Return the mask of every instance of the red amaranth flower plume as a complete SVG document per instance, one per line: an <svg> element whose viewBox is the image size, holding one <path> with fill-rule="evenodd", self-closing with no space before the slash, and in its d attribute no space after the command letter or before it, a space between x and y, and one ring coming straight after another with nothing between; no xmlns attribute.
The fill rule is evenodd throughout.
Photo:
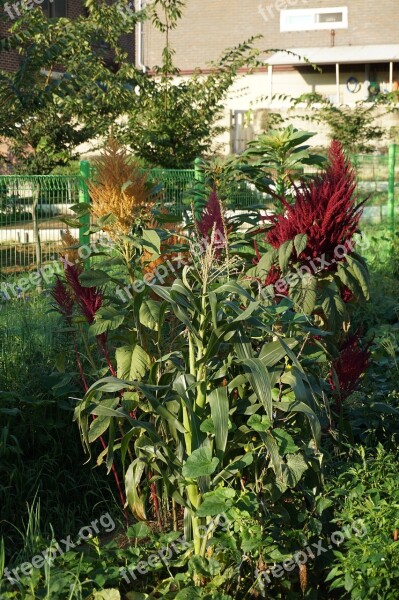
<svg viewBox="0 0 399 600"><path fill-rule="evenodd" d="M225 247L227 242L227 233L223 213L223 207L214 187L203 211L201 218L195 223L199 235L209 244L213 241L213 246L218 249L221 249ZM214 238L212 239L213 234L214 234Z"/></svg>
<svg viewBox="0 0 399 600"><path fill-rule="evenodd" d="M51 295L55 301L54 307L65 319L69 323L71 322L72 314L74 303L74 299L63 281L56 275L56 283L51 291Z"/></svg>
<svg viewBox="0 0 399 600"><path fill-rule="evenodd" d="M341 345L339 349L340 353L338 358L334 360L330 374L329 382L332 390L339 392L339 401L344 400L357 389L362 375L366 370L368 366L370 357L370 344L367 344L363 350L360 346L360 338L359 334L355 334L348 337L344 344ZM335 381L338 381L339 387L338 391ZM335 371L336 379L332 376Z"/></svg>
<svg viewBox="0 0 399 600"><path fill-rule="evenodd" d="M337 141L333 141L330 146L329 157L329 165L325 171L313 181L309 182L303 181L296 191L296 199L293 205L288 204L285 199L280 199L286 210L284 215L275 215L270 219L275 223L267 234L266 239L275 248L279 248L284 242L294 239L297 234L307 234L307 246L298 258L305 265L309 260L325 256L326 260L336 259L335 251L339 246L341 257L343 248L350 254L352 237L357 230L362 211L362 203L357 205L355 173L344 153L341 144Z"/></svg>
<svg viewBox="0 0 399 600"><path fill-rule="evenodd" d="M88 287L83 287L79 278L82 271L81 265L65 263L65 276L67 281L74 294L76 301L89 324L93 323L96 314L103 304L103 292L98 288L94 286Z"/></svg>
<svg viewBox="0 0 399 600"><path fill-rule="evenodd" d="M344 303L348 303L352 301L354 297L354 295L352 291L346 286L345 286L341 289L340 293L341 297L344 302Z"/></svg>

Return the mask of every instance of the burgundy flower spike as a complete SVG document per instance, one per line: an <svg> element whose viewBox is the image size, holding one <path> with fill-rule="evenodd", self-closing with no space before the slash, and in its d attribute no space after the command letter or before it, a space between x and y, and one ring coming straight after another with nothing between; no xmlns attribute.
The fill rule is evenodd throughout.
<svg viewBox="0 0 399 600"><path fill-rule="evenodd" d="M271 217L274 224L267 234L266 240L275 248L279 248L284 242L294 239L297 234L307 234L307 246L298 258L304 265L310 260L325 255L326 260L334 259L336 246L344 246L348 254L351 252L351 240L357 230L362 211L362 203L357 204L355 192L356 186L355 173L342 148L341 144L337 141L333 141L330 146L329 159L329 164L325 172L311 182L303 182L296 190L296 202L291 206L284 198L280 199L286 209L284 214Z"/></svg>

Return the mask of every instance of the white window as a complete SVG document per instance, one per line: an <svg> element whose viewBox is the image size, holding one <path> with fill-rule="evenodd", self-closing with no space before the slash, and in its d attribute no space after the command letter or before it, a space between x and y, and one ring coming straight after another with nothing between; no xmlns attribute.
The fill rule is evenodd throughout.
<svg viewBox="0 0 399 600"><path fill-rule="evenodd" d="M331 8L295 9L280 10L280 32L306 31L311 30L336 29L348 28L348 7L333 7Z"/></svg>

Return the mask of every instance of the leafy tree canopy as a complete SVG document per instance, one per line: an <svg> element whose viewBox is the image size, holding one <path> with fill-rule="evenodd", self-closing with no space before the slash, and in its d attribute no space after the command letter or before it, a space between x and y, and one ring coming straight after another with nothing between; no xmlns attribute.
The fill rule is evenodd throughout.
<svg viewBox="0 0 399 600"><path fill-rule="evenodd" d="M174 77L180 73L173 63L173 51L169 43L169 31L177 26L185 4L184 0L155 0L144 11L133 13L125 0L109 5L101 0L84 0L86 14L74 19L48 19L39 7L27 10L11 25L8 36L1 42L0 51L15 50L21 55L21 63L16 72L0 71L0 136L9 142L16 170L46 173L76 157L77 146L85 142L103 138L113 129L115 135L129 145L135 154L150 163L175 168L191 166L195 157L208 151L213 139L221 130L217 123L222 113L224 99L240 68L246 65L256 66L258 53L254 48L254 38L224 52L206 75L199 70L190 78L176 82ZM136 24L145 17L166 37L161 66L154 67L152 75L144 74L131 63L120 43L121 36L133 33Z"/></svg>

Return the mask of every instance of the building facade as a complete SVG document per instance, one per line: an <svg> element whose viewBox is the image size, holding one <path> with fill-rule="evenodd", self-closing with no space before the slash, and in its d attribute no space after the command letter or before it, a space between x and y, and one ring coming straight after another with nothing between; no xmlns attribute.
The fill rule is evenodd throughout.
<svg viewBox="0 0 399 600"><path fill-rule="evenodd" d="M231 150L237 150L234 138L251 134L247 113L264 109L270 111L288 108L291 98L296 98L305 93L317 93L337 104L354 104L359 101L370 99L375 94L399 89L399 4L398 0L331 0L188 0L183 18L176 29L170 32L170 42L175 51L175 62L182 76L187 76L197 67L204 68L219 57L225 48L234 46L253 36L261 35L262 39L256 42L257 47L262 50L265 66L256 73L238 81L227 101L227 110L235 123ZM150 69L160 62L165 38L147 23L142 26L141 38L142 52L141 61ZM290 52L278 52L279 48Z"/></svg>

